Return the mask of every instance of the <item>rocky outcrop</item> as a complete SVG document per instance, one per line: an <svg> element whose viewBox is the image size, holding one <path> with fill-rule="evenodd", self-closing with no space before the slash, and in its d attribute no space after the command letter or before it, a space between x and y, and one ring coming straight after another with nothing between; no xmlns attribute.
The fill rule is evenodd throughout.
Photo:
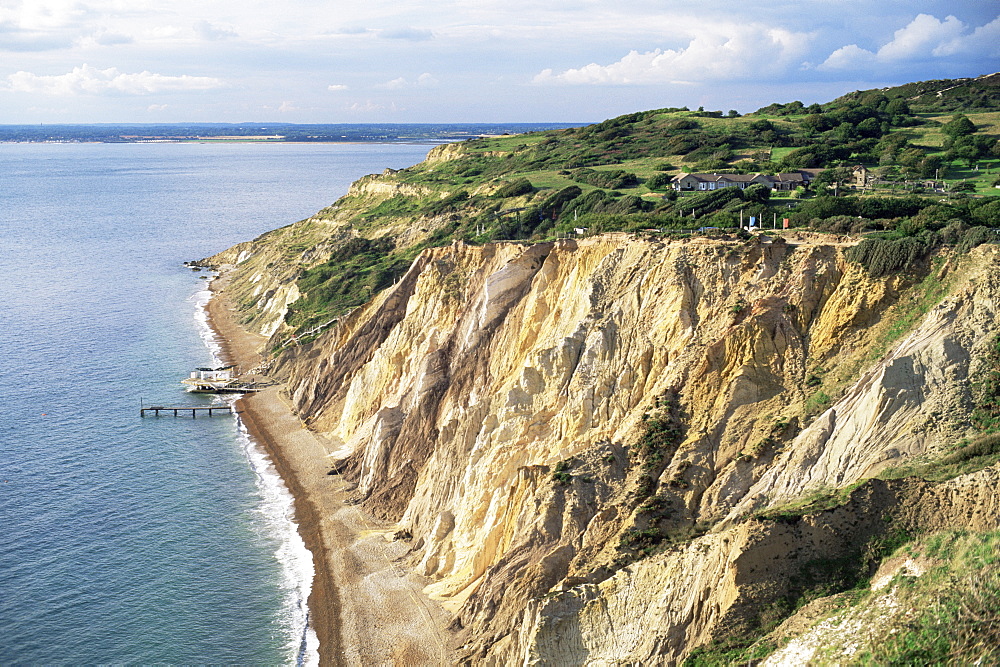
<svg viewBox="0 0 1000 667"><path fill-rule="evenodd" d="M963 259L945 256L927 271L949 294L924 317L910 319L922 277L874 279L843 257L843 244L807 238L664 241L624 234L538 244L453 245L424 251L403 279L305 346L287 348L275 366L302 418L337 447L338 469L355 483L358 502L411 537L409 564L434 581L427 591L455 612L457 657L483 664L669 662L718 636L752 626L762 607L787 594L789 575L808 559L844 557L863 539L885 530L884 513L961 517L935 508L997 504L994 487L961 478L945 485L873 482L860 486L842 508L785 522L761 519L759 513L815 489L847 486L897 464L932 454L969 433L969 376L988 334L996 331L1000 259L994 246L984 246ZM274 322L288 296L263 298L262 321ZM642 439L670 423L670 447L643 447ZM886 342L900 318L914 323L908 335Z"/></svg>

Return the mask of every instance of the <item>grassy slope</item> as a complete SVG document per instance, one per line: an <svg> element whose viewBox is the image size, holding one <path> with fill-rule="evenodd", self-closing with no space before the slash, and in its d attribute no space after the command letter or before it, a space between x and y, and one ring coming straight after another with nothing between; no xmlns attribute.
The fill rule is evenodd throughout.
<svg viewBox="0 0 1000 667"><path fill-rule="evenodd" d="M862 91L807 110L800 103L776 104L744 117L723 117L718 113L671 109L634 113L584 128L484 138L449 147L447 160L431 160L380 178L385 184L411 188L409 194L355 195L338 201L336 218L347 223L350 233L374 242L354 253L335 252L328 262L307 268L298 283L304 297L293 307L287 324L301 331L361 303L397 278L422 248L458 240L475 243L504 239L551 239L583 227L590 232L686 229L705 226L727 228L736 226L741 214L760 218L790 217L794 225L815 225L835 215L872 218L869 229L894 229L899 215L804 205L782 192L771 200L751 200L736 193L682 193L676 201L665 180L682 171L776 172L802 166L867 165L886 177L881 187L864 191L863 196L897 197L909 194L921 178L919 161L929 156L944 161L937 169L924 168L924 176L938 174L947 188L966 181L980 195L1000 195L992 185L1000 168L1000 150L983 151L976 168L943 150L943 127L956 103L966 100L978 104L966 115L975 123L978 136L995 144L1000 132L1000 100L994 98L993 76L983 80L931 82L884 91ZM1000 226L1000 211L972 215L948 195L945 209L920 224L933 230L950 220L961 220L967 225ZM914 106L901 113L897 99L908 95ZM940 194L926 193L924 205L938 204ZM530 185L511 193L512 184Z"/></svg>
<svg viewBox="0 0 1000 667"><path fill-rule="evenodd" d="M346 240L336 243L325 261L305 267L297 282L304 296L292 308L286 322L300 332L360 304L398 277L421 249L461 239L471 243L511 238L541 240L572 232L574 227L589 227L591 231L686 228L693 223L679 212L697 209L699 225L731 226L736 211L747 207L759 215L795 204L801 207L792 217L797 224L824 224L839 218L858 220L858 211L843 209L844 198L824 203L825 198L755 202L709 195L683 195L675 202L650 189L654 177L698 170L776 171L794 166L790 159L814 147L849 146L822 167L864 163L902 181L916 179L912 166L884 158L886 146L895 142L897 158L907 150L920 157L945 155L943 127L963 100L976 102L966 113L981 136L1000 137L1000 104L974 86L971 92L951 82L939 82L925 90L914 84L907 88L914 103L909 114L894 117L876 109L894 99L907 97L895 90L859 92L823 106L822 115L832 118L830 130L815 130L813 115L791 105L774 105L756 114L735 118L710 117L686 110L660 110L628 115L586 128L480 139L449 148L450 159L429 161L378 179L382 184L412 187L411 193L352 194L318 217L338 218ZM953 224L1000 226L1000 207L984 208L981 201L926 193L916 206L901 215L878 213L860 217L869 228L886 230L891 239L921 239L931 248L934 234ZM937 481L995 464L1000 453L993 429L984 428L982 439L955 444L955 450L921 463L921 469L898 472ZM978 171L954 159L942 166L948 185L971 179L978 194L1000 194L990 185L1000 167L1000 154L981 157ZM833 489L776 511L775 520L842 503L852 489ZM882 136L840 141L835 135L847 120L869 112L875 108ZM700 653L703 664L718 664L742 653L755 637L737 645ZM595 185L596 178L619 170L635 176L631 181L615 187ZM923 281L915 311L940 298L941 289ZM858 199L895 198L908 194L902 187L864 192ZM819 389L835 392L837 380L832 373ZM939 109L933 107L935 91L949 89ZM308 236L311 243L321 231L314 223ZM513 187L525 179L530 187Z"/></svg>

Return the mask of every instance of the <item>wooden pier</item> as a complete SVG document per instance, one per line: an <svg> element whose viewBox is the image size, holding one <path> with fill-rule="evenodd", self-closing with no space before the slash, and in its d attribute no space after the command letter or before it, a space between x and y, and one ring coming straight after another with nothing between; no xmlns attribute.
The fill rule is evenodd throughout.
<svg viewBox="0 0 1000 667"><path fill-rule="evenodd" d="M152 406L140 408L140 416L145 417L147 413L151 413L159 418L161 412L168 413L172 412L174 417L176 417L189 412L192 418L195 418L199 412L206 413L210 416L215 412L222 412L226 414L231 414L235 412L235 408L231 405L215 405L211 406Z"/></svg>

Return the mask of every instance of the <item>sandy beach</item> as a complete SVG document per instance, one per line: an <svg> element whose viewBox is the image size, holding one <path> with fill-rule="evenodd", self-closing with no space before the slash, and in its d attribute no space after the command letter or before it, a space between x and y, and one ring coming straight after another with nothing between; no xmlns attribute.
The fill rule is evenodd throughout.
<svg viewBox="0 0 1000 667"><path fill-rule="evenodd" d="M421 592L427 581L409 571L404 563L410 545L392 539L393 526L375 521L356 506L347 503L350 486L338 475L326 474L331 470L330 447L321 437L304 428L284 396L280 385L238 400L240 416L254 440L264 448L295 499L295 519L306 546L313 554L315 577L308 603L310 622L319 639L320 663L325 665L346 664L385 665L448 664L446 612ZM258 366L266 339L240 328L226 294L227 276L225 272L212 282L213 296L208 305L209 323L220 338L224 360L246 370Z"/></svg>

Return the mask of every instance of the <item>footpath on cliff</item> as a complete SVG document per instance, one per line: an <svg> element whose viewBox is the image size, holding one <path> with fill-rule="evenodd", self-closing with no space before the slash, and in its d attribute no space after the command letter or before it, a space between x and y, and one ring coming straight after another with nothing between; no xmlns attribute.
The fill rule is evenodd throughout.
<svg viewBox="0 0 1000 667"><path fill-rule="evenodd" d="M421 591L428 581L406 570L400 562L409 550L405 542L392 540L391 527L367 517L360 508L346 502L350 495L349 486L339 476L327 474L331 469L330 449L324 440L304 427L282 395L280 386L273 386L258 393L246 396L237 402L241 418L254 440L266 451L294 497L297 529L314 558L315 574L311 594L308 602L310 622L319 639L320 664L406 665L447 663L447 625L450 615ZM221 340L225 360L248 370L260 366L265 337L246 332L237 321L225 290L228 280L225 272L212 282L213 297L208 306L209 322Z"/></svg>

